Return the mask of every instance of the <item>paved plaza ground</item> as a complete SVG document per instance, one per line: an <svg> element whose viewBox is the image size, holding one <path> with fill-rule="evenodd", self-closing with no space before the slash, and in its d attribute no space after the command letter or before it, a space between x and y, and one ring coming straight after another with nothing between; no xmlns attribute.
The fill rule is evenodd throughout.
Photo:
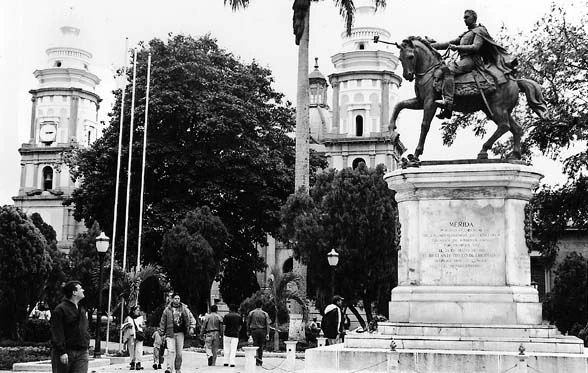
<svg viewBox="0 0 588 373"><path fill-rule="evenodd" d="M217 365L212 367L207 366L207 359L205 353L199 352L184 351L183 358L182 372L187 373L196 371L201 372L231 373L244 372L245 360L244 356L237 356L235 367L224 367L221 356L217 361ZM281 367L285 361L285 353L284 356L274 357L268 356L264 358L264 363L262 367L257 366L255 372L266 372L270 371L283 373L289 371ZM112 372L129 371L129 363L115 364L94 370L97 372ZM152 359L147 360L147 357L151 358L151 356L144 356L143 360L145 369L141 372L156 372L163 373L165 370L154 370L152 367ZM304 371L304 359L296 359L296 371Z"/></svg>
<svg viewBox="0 0 588 373"><path fill-rule="evenodd" d="M209 367L207 364L207 358L205 353L200 351L191 351L185 348L183 355L182 373L197 372L236 373L241 372L245 372L245 359L243 351L238 351L237 354L235 367L224 367L222 353L217 358L217 362L216 366ZM278 373L293 372L284 368L286 357L286 353L276 353L266 352L264 355L264 361L262 366L256 366L255 372L268 372L272 371ZM113 357L111 365L102 367L90 368L88 373L97 372L121 372L130 371L129 366L129 357ZM161 366L165 369L157 370L152 369L153 361L152 348L145 346L142 364L144 368L141 372L152 372L165 373L166 362ZM304 362L302 353L298 353L295 365L295 372L304 372ZM112 342L110 352L116 351L119 345ZM0 373L11 373L14 371L4 371L0 370ZM90 343L92 347L94 343L93 339ZM33 370L28 373L38 373Z"/></svg>

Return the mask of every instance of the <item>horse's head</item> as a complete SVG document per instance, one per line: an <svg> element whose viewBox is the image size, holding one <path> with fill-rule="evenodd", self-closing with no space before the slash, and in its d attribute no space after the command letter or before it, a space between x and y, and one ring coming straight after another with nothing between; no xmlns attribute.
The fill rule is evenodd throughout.
<svg viewBox="0 0 588 373"><path fill-rule="evenodd" d="M403 76L406 80L410 81L414 80L416 76L421 76L433 67L441 62L442 58L441 56L431 45L432 40L415 36L411 36L402 41L401 45L395 44L400 50L399 57L403 67Z"/></svg>
<svg viewBox="0 0 588 373"><path fill-rule="evenodd" d="M415 76L416 70L416 63L417 57L415 53L415 47L412 40L407 39L402 41L402 44L396 46L400 49L400 53L399 57L403 68L403 77L408 81L413 81Z"/></svg>

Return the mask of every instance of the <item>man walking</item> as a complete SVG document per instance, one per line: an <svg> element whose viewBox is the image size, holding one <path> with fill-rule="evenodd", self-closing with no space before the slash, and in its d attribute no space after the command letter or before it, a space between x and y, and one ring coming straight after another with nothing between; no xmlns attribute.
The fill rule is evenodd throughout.
<svg viewBox="0 0 588 373"><path fill-rule="evenodd" d="M343 302L344 298L338 295L334 295L332 299L332 303L327 306L324 311L324 315L321 324L322 329L324 334L328 341L328 346L340 342L340 337L343 333L343 319L341 309Z"/></svg>
<svg viewBox="0 0 588 373"><path fill-rule="evenodd" d="M52 314L51 320L51 342L52 346L51 361L53 373L87 373L89 357L88 352L90 337L88 330L88 322L86 309L78 303L85 297L83 289L79 281L70 281L63 286L63 291L65 299L56 307Z"/></svg>
<svg viewBox="0 0 588 373"><path fill-rule="evenodd" d="M222 317L217 313L218 309L217 305L212 305L210 308L210 313L205 316L201 329L201 335L205 342L205 350L208 360L208 366L215 366L217 354L219 347L223 321Z"/></svg>
<svg viewBox="0 0 588 373"><path fill-rule="evenodd" d="M239 339L239 333L241 328L242 320L241 315L237 311L237 304L229 304L229 313L224 316L223 321L224 328L223 339L224 361L224 366L235 367L236 352L237 350Z"/></svg>
<svg viewBox="0 0 588 373"><path fill-rule="evenodd" d="M175 368L175 373L181 373L182 357L182 351L186 334L193 335L196 324L196 320L187 306L181 302L181 298L178 293L174 293L171 298L171 302L164 310L160 321L159 334L166 337L166 345L169 353L168 360L168 366L165 373L172 373Z"/></svg>
<svg viewBox="0 0 588 373"><path fill-rule="evenodd" d="M262 364L263 350L266 340L269 340L269 335L270 319L268 314L262 310L262 299L257 299L255 303L256 308L249 313L247 321L248 334L253 340L253 344L258 347L256 359L256 365L261 366Z"/></svg>

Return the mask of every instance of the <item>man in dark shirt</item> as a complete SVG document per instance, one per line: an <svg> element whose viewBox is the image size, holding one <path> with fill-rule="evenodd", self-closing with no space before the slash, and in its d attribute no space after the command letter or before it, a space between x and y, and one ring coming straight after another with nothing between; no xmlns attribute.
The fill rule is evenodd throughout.
<svg viewBox="0 0 588 373"><path fill-rule="evenodd" d="M249 313L247 321L248 333L253 340L253 344L258 347L256 361L256 365L261 366L262 362L263 350L266 340L269 340L269 335L270 319L268 314L262 310L262 303L261 299L257 299L255 303L256 308Z"/></svg>
<svg viewBox="0 0 588 373"><path fill-rule="evenodd" d="M324 315L321 324L322 329L324 334L327 339L329 345L340 343L344 332L343 329L343 318L341 310L344 298L336 294L332 299L332 303L327 306L324 311Z"/></svg>
<svg viewBox="0 0 588 373"><path fill-rule="evenodd" d="M237 305L233 304L229 304L229 313L225 315L223 319L224 331L223 341L224 359L224 366L229 366L234 367L235 365L236 353L239 340L239 333L242 323L241 315L237 311Z"/></svg>
<svg viewBox="0 0 588 373"><path fill-rule="evenodd" d="M52 352L51 357L53 373L87 373L89 357L88 352L90 336L88 330L88 321L86 311L79 303L85 297L83 289L79 281L70 281L63 287L63 291L65 298L54 310L51 318L51 332Z"/></svg>

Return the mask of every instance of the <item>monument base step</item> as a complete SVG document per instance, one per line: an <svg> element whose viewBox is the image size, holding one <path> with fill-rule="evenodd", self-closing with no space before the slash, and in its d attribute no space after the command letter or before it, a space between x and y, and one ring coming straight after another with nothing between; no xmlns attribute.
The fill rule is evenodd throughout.
<svg viewBox="0 0 588 373"><path fill-rule="evenodd" d="M538 299L537 291L529 286L417 286L401 285L392 290L389 306L389 319L394 322L417 323L489 324L500 325L507 324L520 325L531 325L542 324L542 306Z"/></svg>
<svg viewBox="0 0 588 373"><path fill-rule="evenodd" d="M499 351L517 353L521 345L528 352L584 354L584 348L583 341L573 336L562 336L555 327L547 325L467 325L437 324L412 324L383 322L379 324L377 333L349 333L345 339L345 348L389 348L392 340L394 340L398 349L432 350Z"/></svg>
<svg viewBox="0 0 588 373"><path fill-rule="evenodd" d="M414 350L406 349L399 349L397 357L398 369L394 372L405 373L490 373L514 371L521 365L526 365L528 372L567 372L584 373L588 372L588 354L564 354L526 353L522 358L518 353L481 351ZM390 349L364 348L346 348L342 344L311 349L307 349L305 355L305 373L345 373L349 372L376 373L388 372L388 359L396 355L390 355Z"/></svg>

